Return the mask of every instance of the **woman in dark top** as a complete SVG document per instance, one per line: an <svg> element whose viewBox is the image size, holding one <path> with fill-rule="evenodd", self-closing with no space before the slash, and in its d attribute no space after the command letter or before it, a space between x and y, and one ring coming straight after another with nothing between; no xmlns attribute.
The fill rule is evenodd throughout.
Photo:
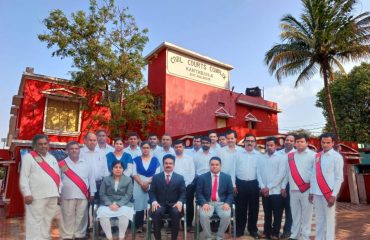
<svg viewBox="0 0 370 240"><path fill-rule="evenodd" d="M130 154L123 151L124 149L124 144L122 138L116 138L114 141L114 148L115 148L114 152L110 152L106 155L108 168L111 172L113 162L118 160L122 162L123 163L124 175L128 176L129 178L132 174L133 162L132 158Z"/></svg>
<svg viewBox="0 0 370 240"><path fill-rule="evenodd" d="M118 217L119 221L119 239L122 240L124 239L128 224L130 219L132 220L134 212L133 205L131 201L133 193L133 186L131 178L123 175L123 164L120 160L112 162L112 175L104 178L101 185L99 193L101 204L98 209L97 213L97 217L99 220L107 239L112 239L112 235L111 228L110 218L114 217Z"/></svg>

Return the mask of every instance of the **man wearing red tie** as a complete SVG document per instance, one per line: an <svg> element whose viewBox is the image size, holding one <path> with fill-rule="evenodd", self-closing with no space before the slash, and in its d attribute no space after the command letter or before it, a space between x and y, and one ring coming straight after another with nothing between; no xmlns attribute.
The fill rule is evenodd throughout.
<svg viewBox="0 0 370 240"><path fill-rule="evenodd" d="M210 160L210 171L200 176L197 182L197 188L196 192L197 200L197 204L201 206L200 211L200 222L205 233L204 239L212 239L212 234L210 224L210 219L215 211L220 219L220 223L217 234L217 239L224 239L224 234L230 222L231 212L231 206L233 202L233 186L232 181L230 175L220 172L221 168L221 159L218 157L212 157Z"/></svg>

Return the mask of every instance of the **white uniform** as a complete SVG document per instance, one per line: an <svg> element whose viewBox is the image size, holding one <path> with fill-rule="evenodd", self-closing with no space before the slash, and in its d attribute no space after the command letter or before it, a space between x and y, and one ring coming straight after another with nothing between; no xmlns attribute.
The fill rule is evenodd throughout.
<svg viewBox="0 0 370 240"><path fill-rule="evenodd" d="M95 180L98 181L102 180L103 177L110 175L110 173L108 167L105 151L95 148L95 150L89 150L85 145L80 151L80 158L83 159L87 160L90 164L92 164L94 168L94 172Z"/></svg>
<svg viewBox="0 0 370 240"><path fill-rule="evenodd" d="M124 152L125 152L131 155L132 159L137 158L135 157L140 156L142 155L141 150L139 146L135 146L137 147L135 149L131 149L131 147L129 146L125 148L124 147Z"/></svg>
<svg viewBox="0 0 370 240"><path fill-rule="evenodd" d="M313 173L311 177L311 184L310 193L314 195L314 204L316 219L316 240L330 240L335 239L335 213L336 203L331 207L327 207L327 202L320 189L317 182L316 178L316 174L315 163L313 166ZM336 197L340 189L341 185L343 181L343 159L341 155L333 149L332 149L322 154L321 159L321 167L323 175L330 189L332 189L332 196Z"/></svg>
<svg viewBox="0 0 370 240"><path fill-rule="evenodd" d="M209 166L209 162L212 157L217 156L217 155L214 151L210 149L207 153L203 151L200 152L199 150L194 156L194 162L196 175L199 176L207 172L209 172L210 167Z"/></svg>
<svg viewBox="0 0 370 240"><path fill-rule="evenodd" d="M62 184L63 184L61 196L62 201L61 204L62 221L61 228L61 234L62 238L71 239L74 237L77 238L83 238L86 234L86 230L88 222L88 213L87 209L88 205L88 201L85 196L77 185L68 177L61 170ZM68 167L82 179L88 188L91 196L95 196L96 188L94 172L94 167L88 161L81 158L76 162L73 162L68 156L65 160Z"/></svg>
<svg viewBox="0 0 370 240"><path fill-rule="evenodd" d="M26 154L22 158L20 177L20 188L23 196L33 196L33 202L26 206L26 240L37 240L50 239L50 228L52 220L59 208L57 204L59 194L59 190L54 180L44 171L30 154ZM41 156L59 176L59 167L56 159L51 154L47 153L46 156Z"/></svg>
<svg viewBox="0 0 370 240"><path fill-rule="evenodd" d="M115 150L116 149L112 146L108 144L106 144L105 148L100 148L100 147L98 144L96 147L97 150L101 150L105 152L105 154L108 154L110 152L114 152Z"/></svg>
<svg viewBox="0 0 370 240"><path fill-rule="evenodd" d="M308 240L311 231L312 209L312 204L309 203L308 196L310 191L308 190L302 194L300 191L292 176L289 166L288 159L286 159L286 165L288 173L287 176L289 182L290 188L290 203L293 221L291 235L290 237L294 239L300 239L300 235L302 234L303 239ZM294 151L294 158L295 164L300 175L305 183L309 183L311 178L312 172L312 167L315 161L315 152L307 148L302 152Z"/></svg>
<svg viewBox="0 0 370 240"><path fill-rule="evenodd" d="M243 149L236 145L234 149L230 149L229 146L224 146L226 147L220 148L218 150L218 157L220 157L221 161L221 171L230 175L232 180L233 185L234 189L236 186L235 182L236 178L235 176L236 166L237 153L242 151Z"/></svg>
<svg viewBox="0 0 370 240"><path fill-rule="evenodd" d="M158 148L154 153L154 158L155 156L158 160L160 164L160 170L162 173L163 169L163 157L168 154L170 154L174 156L175 156L175 152L173 148L171 146L167 152L162 146L162 148Z"/></svg>

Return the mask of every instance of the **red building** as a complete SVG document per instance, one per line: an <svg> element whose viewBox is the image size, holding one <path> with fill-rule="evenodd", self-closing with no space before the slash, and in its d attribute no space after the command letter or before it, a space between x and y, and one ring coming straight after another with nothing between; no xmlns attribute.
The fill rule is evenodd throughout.
<svg viewBox="0 0 370 240"><path fill-rule="evenodd" d="M36 74L34 74L32 68L27 68L22 76L18 92L18 94L13 97L8 137L9 155L7 170L7 182L4 195L6 200L10 200L7 210L7 216L18 216L23 215L23 203L19 187L19 175L21 155L23 151L31 148L31 139L35 134L42 133L48 135L51 147L58 154L57 149L64 149L66 143L73 140L83 144L83 135L89 131L94 131L102 127L99 122L97 116L101 116L109 118L109 110L100 106L98 100L99 95L89 100L86 97L86 93L83 89L75 87L70 81L62 79ZM83 107L85 100L90 108L85 111Z"/></svg>
<svg viewBox="0 0 370 240"><path fill-rule="evenodd" d="M165 132L176 138L186 135L192 135L214 129L224 130L226 128L231 128L237 131L240 138L247 133L253 133L258 136L278 135L278 114L280 111L277 106L277 103L269 101L263 99L259 93L257 96L249 96L242 93L234 92L230 87L230 72L233 68L232 66L175 45L170 43L164 42L145 57L148 62L148 87L155 97L157 107L162 110L164 117L164 121L161 127L157 131L158 135L161 135Z"/></svg>

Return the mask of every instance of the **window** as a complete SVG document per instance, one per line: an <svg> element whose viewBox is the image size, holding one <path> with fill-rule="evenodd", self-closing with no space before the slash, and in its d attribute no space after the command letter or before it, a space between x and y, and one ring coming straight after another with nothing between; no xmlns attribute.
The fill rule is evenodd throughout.
<svg viewBox="0 0 370 240"><path fill-rule="evenodd" d="M222 128L226 127L226 120L228 119L224 118L217 117L217 128Z"/></svg>
<svg viewBox="0 0 370 240"><path fill-rule="evenodd" d="M256 129L256 122L252 121L247 121L248 129Z"/></svg>
<svg viewBox="0 0 370 240"><path fill-rule="evenodd" d="M79 123L80 107L80 103L78 102L69 101L52 99L53 98L47 98L44 125L44 131L54 133L74 133L79 132Z"/></svg>
<svg viewBox="0 0 370 240"><path fill-rule="evenodd" d="M162 96L155 96L154 99L154 109L158 111L162 112Z"/></svg>

